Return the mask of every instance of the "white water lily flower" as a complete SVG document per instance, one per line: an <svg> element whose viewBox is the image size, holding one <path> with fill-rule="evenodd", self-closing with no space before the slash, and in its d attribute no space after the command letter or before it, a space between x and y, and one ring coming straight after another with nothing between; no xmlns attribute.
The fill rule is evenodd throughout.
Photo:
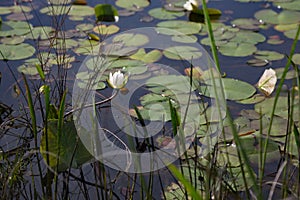
<svg viewBox="0 0 300 200"><path fill-rule="evenodd" d="M127 82L128 78L129 77L125 76L120 70L118 71L113 73L113 75L110 71L109 77L107 81L110 87L114 88L115 89L120 89L124 87Z"/></svg>
<svg viewBox="0 0 300 200"><path fill-rule="evenodd" d="M276 72L271 68L270 69L266 69L263 74L259 80L257 84L259 90L261 90L266 96L270 96L270 94L274 91L277 80Z"/></svg>
<svg viewBox="0 0 300 200"><path fill-rule="evenodd" d="M198 0L188 0L183 6L186 10L191 11L195 9L196 7L197 9L199 5L197 1Z"/></svg>

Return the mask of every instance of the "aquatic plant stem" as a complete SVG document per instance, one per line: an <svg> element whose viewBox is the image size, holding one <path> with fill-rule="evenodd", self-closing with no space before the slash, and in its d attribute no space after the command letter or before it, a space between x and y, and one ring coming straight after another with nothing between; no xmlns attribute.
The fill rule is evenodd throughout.
<svg viewBox="0 0 300 200"><path fill-rule="evenodd" d="M112 96L102 101L94 103L95 104L89 104L82 106L84 107L75 108L67 112L64 116L64 118L65 118L77 111L81 110L82 109L91 107L100 105L110 101L118 94L119 90L115 90Z"/></svg>

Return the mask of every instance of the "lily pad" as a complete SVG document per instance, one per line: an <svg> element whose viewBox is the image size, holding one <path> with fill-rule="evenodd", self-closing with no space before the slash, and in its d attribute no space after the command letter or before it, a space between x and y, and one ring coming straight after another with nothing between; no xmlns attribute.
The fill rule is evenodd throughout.
<svg viewBox="0 0 300 200"><path fill-rule="evenodd" d="M23 42L24 42L24 40L25 38L21 36L15 36L11 38L9 37L2 38L1 41L3 44L8 44L12 45L19 44Z"/></svg>
<svg viewBox="0 0 300 200"><path fill-rule="evenodd" d="M293 10L297 10L300 11L300 1L298 0L292 0L294 1L286 2L275 2L273 3L274 5L282 8L283 9Z"/></svg>
<svg viewBox="0 0 300 200"><path fill-rule="evenodd" d="M39 39L43 40L48 39L50 38L50 34L54 29L52 27L48 26L40 26L36 27L33 27L32 31L26 35L26 38L31 39Z"/></svg>
<svg viewBox="0 0 300 200"><path fill-rule="evenodd" d="M184 59L188 61L190 61L193 59L197 59L201 57L202 56L202 52L197 48L190 46L173 46L175 47L170 47L166 48L163 52L164 56L165 56L170 59L178 60L182 60Z"/></svg>
<svg viewBox="0 0 300 200"><path fill-rule="evenodd" d="M92 7L85 5L72 5L70 8L70 10L68 14L72 16L72 15L75 16L79 16L83 17L88 16L92 16L94 13L94 9Z"/></svg>
<svg viewBox="0 0 300 200"><path fill-rule="evenodd" d="M242 100L247 99L254 95L256 91L255 87L246 82L241 81L236 79L227 78L223 78L222 81L225 94L225 98L229 100ZM215 98L215 94L214 94L209 91L213 91L213 85L211 80L207 80L206 82L207 86L200 86L199 88L200 94L211 97ZM218 82L217 80L216 83L216 87L221 87Z"/></svg>
<svg viewBox="0 0 300 200"><path fill-rule="evenodd" d="M288 101L287 97L283 96L280 96L278 99L277 104L275 110L275 115L279 116L285 119L287 119L289 118L288 107ZM261 102L255 105L255 109L256 111L266 115L269 117L271 114L273 109L274 101L275 97L270 97L272 98L268 98ZM294 102L293 108L294 112L293 119L296 121L300 120L299 119L299 104L295 103Z"/></svg>
<svg viewBox="0 0 300 200"><path fill-rule="evenodd" d="M300 54L298 53L299 54L294 54L292 58L292 60L295 64L300 65Z"/></svg>
<svg viewBox="0 0 300 200"><path fill-rule="evenodd" d="M300 22L300 12L287 10L284 10L279 13L276 12L270 9L264 9L266 10L261 10L255 13L255 17L259 20L260 20L266 23L275 24L292 24Z"/></svg>
<svg viewBox="0 0 300 200"><path fill-rule="evenodd" d="M254 53L254 57L258 59L265 60L273 61L280 60L284 58L284 55L275 51L268 51L264 50L264 51L259 50Z"/></svg>
<svg viewBox="0 0 300 200"><path fill-rule="evenodd" d="M51 4L58 5L63 5L71 3L72 0L49 0L47 1Z"/></svg>
<svg viewBox="0 0 300 200"><path fill-rule="evenodd" d="M159 22L157 25L158 27L170 29L177 31L184 34L194 34L199 33L202 27L203 26L199 23L185 21L177 20L173 20L171 21L167 21ZM174 32L170 33L164 31L164 30L157 28L158 31L163 34L172 35L174 34Z"/></svg>
<svg viewBox="0 0 300 200"><path fill-rule="evenodd" d="M165 8L156 8L152 9L148 12L150 16L151 16L157 19L165 20L176 19L176 18L184 16L184 12L175 12L171 11L173 12L163 9Z"/></svg>
<svg viewBox="0 0 300 200"><path fill-rule="evenodd" d="M237 26L238 28L250 30L258 30L260 25L262 24L258 21L258 20L250 18L238 18L240 19L236 19L232 21L231 22L232 26Z"/></svg>
<svg viewBox="0 0 300 200"><path fill-rule="evenodd" d="M35 54L35 48L32 46L26 43L22 43L17 45L12 45L0 44L0 50L1 52L0 56L0 60L18 60L28 58Z"/></svg>
<svg viewBox="0 0 300 200"><path fill-rule="evenodd" d="M57 167L59 172L64 171L70 167L77 168L83 164L91 160L93 157L86 149L79 138L76 133L77 132L75 127L74 122L70 121L68 122L64 122L62 128L60 138L58 141L58 131L57 126L58 120L49 120L48 122L47 137L44 133L41 142L40 151L43 157L45 162L55 171ZM47 163L47 157L49 157L49 163ZM59 157L59 164L57 162ZM87 136L89 135L87 132Z"/></svg>
<svg viewBox="0 0 300 200"><path fill-rule="evenodd" d="M161 51L157 50L156 49L151 51L147 53L146 53L145 49L139 49L136 53L130 56L130 58L143 61L143 62L148 63L153 63L159 60L162 56L162 55Z"/></svg>
<svg viewBox="0 0 300 200"><path fill-rule="evenodd" d="M107 26L104 24L100 24L102 25L99 25L93 28L93 31L99 34L106 35L110 35L118 32L120 28L119 27L115 25L111 25Z"/></svg>
<svg viewBox="0 0 300 200"><path fill-rule="evenodd" d="M151 3L147 0L137 0L133 1L123 0L117 0L116 3L116 5L122 8L124 8L128 10L138 11L139 10L142 8L146 7Z"/></svg>
<svg viewBox="0 0 300 200"><path fill-rule="evenodd" d="M172 36L172 41L183 43L193 43L197 42L198 38L196 36L192 35L186 36L188 35L174 35L176 36Z"/></svg>
<svg viewBox="0 0 300 200"><path fill-rule="evenodd" d="M132 46L136 47L137 46L141 46L147 44L149 42L149 38L145 35L141 34L125 33L123 34L119 34L113 38L113 42L116 43L121 43L127 46Z"/></svg>
<svg viewBox="0 0 300 200"><path fill-rule="evenodd" d="M24 34L29 33L32 28L31 24L27 23L29 22L17 21L5 21L7 22L2 22L0 28L0 36L4 37L7 36L11 36L16 35L20 36L21 35L26 35Z"/></svg>
<svg viewBox="0 0 300 200"><path fill-rule="evenodd" d="M40 11L43 15L44 14L51 16L64 15L68 13L70 8L69 6L61 5L51 5L53 6L48 6L41 9Z"/></svg>
<svg viewBox="0 0 300 200"><path fill-rule="evenodd" d="M225 45L220 46L219 49L220 53L227 56L242 57L249 56L253 54L257 49L254 44L244 43L239 43L241 44L234 42L230 42Z"/></svg>
<svg viewBox="0 0 300 200"><path fill-rule="evenodd" d="M252 66L259 67L263 67L269 64L270 63L266 60L260 59L251 59L247 61L247 64Z"/></svg>

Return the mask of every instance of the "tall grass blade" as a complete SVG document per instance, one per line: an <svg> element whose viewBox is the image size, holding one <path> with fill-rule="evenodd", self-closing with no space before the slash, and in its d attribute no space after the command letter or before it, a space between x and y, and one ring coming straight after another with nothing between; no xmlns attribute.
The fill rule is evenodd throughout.
<svg viewBox="0 0 300 200"><path fill-rule="evenodd" d="M201 195L198 192L192 185L183 175L175 166L171 164L171 165L168 166L168 168L177 179L182 183L185 188L187 192L192 198L192 199L197 200L201 200L203 199Z"/></svg>

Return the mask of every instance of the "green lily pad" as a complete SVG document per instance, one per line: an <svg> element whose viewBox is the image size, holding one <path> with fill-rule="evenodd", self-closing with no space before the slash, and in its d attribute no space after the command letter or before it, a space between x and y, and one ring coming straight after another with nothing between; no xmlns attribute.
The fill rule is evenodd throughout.
<svg viewBox="0 0 300 200"><path fill-rule="evenodd" d="M118 21L118 10L113 6L109 4L99 4L94 7L95 12L94 10L97 20L98 21L104 21L111 22Z"/></svg>
<svg viewBox="0 0 300 200"><path fill-rule="evenodd" d="M265 96L260 94L255 94L257 95L254 95L250 98L238 101L239 103L244 104L255 104L260 102L264 100L265 98Z"/></svg>
<svg viewBox="0 0 300 200"><path fill-rule="evenodd" d="M242 100L247 99L254 95L256 91L255 87L253 86L248 83L235 79L227 78L223 78L222 81L225 94L225 98L229 100ZM200 93L206 96L213 97L215 98L215 94L214 94L209 91L213 91L213 87L212 82L211 80L207 80L206 84L208 85L204 86L200 86L199 89ZM216 86L217 88L221 87L218 82L217 80L216 82Z"/></svg>
<svg viewBox="0 0 300 200"><path fill-rule="evenodd" d="M92 16L94 13L94 9L92 7L85 5L72 5L70 8L70 10L68 14L72 16L72 15L75 16L79 16L83 17L88 16Z"/></svg>
<svg viewBox="0 0 300 200"><path fill-rule="evenodd" d="M291 24L300 22L300 12L287 10L284 10L279 13L276 12L270 9L264 9L266 10L261 10L255 13L255 17L259 20L261 20L266 23L275 24Z"/></svg>
<svg viewBox="0 0 300 200"><path fill-rule="evenodd" d="M227 56L242 57L249 56L253 54L257 49L254 44L244 43L239 43L241 44L234 42L230 42L225 45L220 46L219 49L220 53Z"/></svg>
<svg viewBox="0 0 300 200"><path fill-rule="evenodd" d="M176 18L184 16L184 12L173 12L166 10L163 8L156 8L152 9L148 12L150 16L151 16L158 19L165 20L176 19Z"/></svg>
<svg viewBox="0 0 300 200"><path fill-rule="evenodd" d="M116 5L122 8L124 8L128 10L137 11L143 8L148 6L151 3L147 0L137 0L133 1L123 0L117 0L116 3Z"/></svg>
<svg viewBox="0 0 300 200"><path fill-rule="evenodd" d="M279 116L285 119L287 119L289 118L288 107L288 101L287 97L283 96L280 96L278 99L277 104L275 110L275 115ZM255 109L256 111L266 115L269 117L271 114L273 109L274 101L275 97L270 97L272 98L268 98L261 102L255 105ZM293 109L294 112L293 116L293 120L298 121L299 119L299 114L300 110L299 108L299 104L295 103L294 102Z"/></svg>
<svg viewBox="0 0 300 200"><path fill-rule="evenodd" d="M159 22L157 25L158 28L157 29L160 33L170 35L170 34L172 35L175 33L173 32L169 33L162 29L160 29L160 27L174 30L184 34L194 34L199 33L202 27L203 26L199 23L185 21L177 20L173 20L171 21L167 21Z"/></svg>
<svg viewBox="0 0 300 200"><path fill-rule="evenodd" d="M103 24L99 25L93 28L93 31L99 34L106 35L110 35L118 32L120 28L119 27L115 25L111 25L107 26Z"/></svg>
<svg viewBox="0 0 300 200"><path fill-rule="evenodd" d="M188 61L190 61L193 59L197 59L201 57L202 56L202 52L197 48L190 46L173 46L175 47L170 47L166 48L163 52L164 56L165 56L170 59L178 60L182 60L184 59Z"/></svg>
<svg viewBox="0 0 300 200"><path fill-rule="evenodd" d="M136 53L130 56L130 58L137 60L140 60L146 63L153 63L159 60L162 56L162 55L161 51L160 51L156 49L151 51L147 53L146 53L145 49L139 49Z"/></svg>
<svg viewBox="0 0 300 200"><path fill-rule="evenodd" d="M123 34L119 34L113 38L113 42L115 43L119 43L119 42L127 46L133 46L135 47L144 45L148 43L149 42L149 38L145 35L141 34L125 33Z"/></svg>
<svg viewBox="0 0 300 200"><path fill-rule="evenodd" d="M1 52L0 56L0 60L18 60L28 58L35 54L35 48L32 46L26 43L22 43L17 45L12 45L0 44L0 50Z"/></svg>
<svg viewBox="0 0 300 200"><path fill-rule="evenodd" d="M78 168L83 164L91 160L93 157L86 149L82 143L80 139L78 139L77 132L73 121L64 122L62 127L60 139L58 144L58 131L57 126L58 120L49 120L48 123L47 136L43 134L41 141L40 151L45 161L55 172L57 167L59 172L64 171L70 167L74 168ZM49 163L47 163L47 157L49 157ZM59 157L59 163L56 162ZM89 135L87 132L87 136Z"/></svg>
<svg viewBox="0 0 300 200"><path fill-rule="evenodd" d="M250 31L240 31L236 33L235 37L234 37L229 41L231 42L244 43L257 44L257 43L265 41L265 36L259 33L254 32Z"/></svg>
<svg viewBox="0 0 300 200"><path fill-rule="evenodd" d="M68 13L70 8L69 6L61 5L51 5L53 6L48 6L41 9L40 11L43 15L44 14L51 16L64 15Z"/></svg>
<svg viewBox="0 0 300 200"><path fill-rule="evenodd" d="M298 10L299 12L300 8L300 1L298 0L293 0L295 1L285 2L276 2L272 3L276 6L280 6L283 9L294 10Z"/></svg>
<svg viewBox="0 0 300 200"><path fill-rule="evenodd" d="M51 4L58 5L64 5L68 4L72 2L72 0L49 0L47 1Z"/></svg>
<svg viewBox="0 0 300 200"><path fill-rule="evenodd" d="M258 20L250 18L238 18L240 19L236 19L230 22L233 26L237 26L238 28L250 30L258 30L260 25L262 24L258 21Z"/></svg>
<svg viewBox="0 0 300 200"><path fill-rule="evenodd" d="M265 51L267 50L263 51L259 50L254 53L254 57L258 59L265 60L273 61L280 60L284 58L284 55L275 51Z"/></svg>
<svg viewBox="0 0 300 200"><path fill-rule="evenodd" d="M12 45L19 44L23 42L24 42L25 38L21 36L13 36L15 37L10 38L12 37L6 37L1 39L1 42L4 44L8 44Z"/></svg>
<svg viewBox="0 0 300 200"><path fill-rule="evenodd" d="M3 15L10 14L12 12L9 8L8 10L8 7L0 7L0 14Z"/></svg>
<svg viewBox="0 0 300 200"><path fill-rule="evenodd" d="M247 61L247 64L252 66L259 67L263 67L269 64L270 63L266 60L260 59L254 58L256 59L251 59Z"/></svg>
<svg viewBox="0 0 300 200"><path fill-rule="evenodd" d="M295 29L287 31L284 32L284 34L285 36L291 39L294 39L296 36L297 30ZM298 37L298 40L300 40L300 37Z"/></svg>
<svg viewBox="0 0 300 200"><path fill-rule="evenodd" d="M296 72L292 69L293 70L289 70L286 75L285 78L285 79L289 80L290 79L296 78L297 77ZM282 66L281 68L277 68L275 69L277 78L280 79L281 79L282 75L284 71L284 69Z"/></svg>
<svg viewBox="0 0 300 200"><path fill-rule="evenodd" d="M172 41L183 43L192 43L190 44L197 42L198 38L196 36L192 35L186 36L188 35L176 35L172 36Z"/></svg>
<svg viewBox="0 0 300 200"><path fill-rule="evenodd" d="M76 25L76 30L85 31L89 31L93 29L94 28L93 24L87 23L82 23L84 24L80 24Z"/></svg>
<svg viewBox="0 0 300 200"><path fill-rule="evenodd" d="M48 39L50 38L50 34L54 29L52 27L48 26L40 26L38 27L33 27L32 31L30 33L26 34L26 38L31 39L39 39L43 40Z"/></svg>
<svg viewBox="0 0 300 200"><path fill-rule="evenodd" d="M293 55L292 60L295 64L300 65L300 54L298 53L297 53Z"/></svg>
<svg viewBox="0 0 300 200"><path fill-rule="evenodd" d="M34 76L39 74L39 73L35 64L33 63L29 63L31 64L24 64L18 67L18 71L21 73L25 73L23 74L28 75Z"/></svg>
<svg viewBox="0 0 300 200"><path fill-rule="evenodd" d="M17 36L24 35L27 33L29 33L32 28L31 24L27 23L29 22L17 21L5 21L7 22L2 22L0 28L0 36L4 37L8 36L12 36L17 35Z"/></svg>

